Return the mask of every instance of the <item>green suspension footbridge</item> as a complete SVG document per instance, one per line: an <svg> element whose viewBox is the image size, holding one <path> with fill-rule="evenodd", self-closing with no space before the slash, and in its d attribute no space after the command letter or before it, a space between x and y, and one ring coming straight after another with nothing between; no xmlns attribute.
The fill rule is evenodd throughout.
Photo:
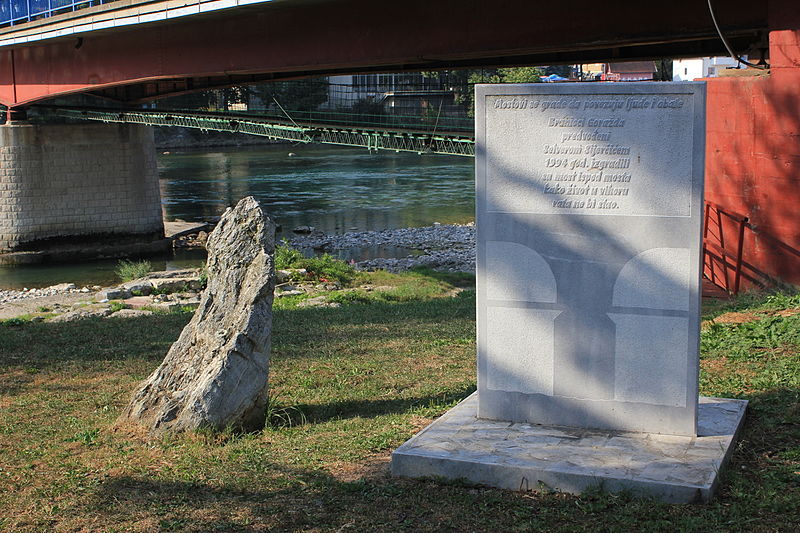
<svg viewBox="0 0 800 533"><path fill-rule="evenodd" d="M248 134L296 143L316 143L367 148L373 150L442 154L473 157L474 153L474 134L472 130L472 119L444 119L434 116L425 123L417 116L392 115L388 116L338 112L301 112L283 111L282 117L271 114L142 109L89 108L51 105L35 107L46 115L73 120L136 124L165 127L173 126L210 131Z"/></svg>

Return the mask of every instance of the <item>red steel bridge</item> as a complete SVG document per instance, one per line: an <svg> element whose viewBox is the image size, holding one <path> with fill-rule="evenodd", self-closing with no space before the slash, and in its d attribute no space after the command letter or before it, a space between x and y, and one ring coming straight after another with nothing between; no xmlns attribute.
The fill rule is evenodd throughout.
<svg viewBox="0 0 800 533"><path fill-rule="evenodd" d="M565 0L558 2L527 0L408 0L390 4L364 0L85 0L0 0L0 68L0 103L15 108L68 93L88 93L128 104L211 88L294 78L356 72L389 72L482 66L501 66L631 60L644 58L718 55L727 53L703 0L675 0L668 5L646 4L636 1ZM739 52L757 58L767 47L767 32L771 29L770 6L784 1L717 0L718 20L727 40Z"/></svg>

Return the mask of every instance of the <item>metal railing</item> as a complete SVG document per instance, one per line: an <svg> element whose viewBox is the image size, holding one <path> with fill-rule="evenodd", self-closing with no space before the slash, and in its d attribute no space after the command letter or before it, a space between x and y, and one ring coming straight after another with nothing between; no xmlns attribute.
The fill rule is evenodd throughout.
<svg viewBox="0 0 800 533"><path fill-rule="evenodd" d="M318 143L367 148L371 150L389 150L399 152L431 153L474 157L474 139L466 134L413 130L368 128L357 125L308 124L293 120L280 121L270 117L260 117L256 115L241 115L159 111L155 110L126 110L75 108L63 106L42 106L34 106L41 111L63 118L111 123L126 123L156 126L177 126L203 130L250 134L297 143Z"/></svg>
<svg viewBox="0 0 800 533"><path fill-rule="evenodd" d="M0 0L0 26L11 26L82 9L98 5L110 3L117 0Z"/></svg>
<svg viewBox="0 0 800 533"><path fill-rule="evenodd" d="M749 227L749 217L729 211L714 203L706 201L705 205L703 239L703 259L704 275L710 282L726 291L729 295L736 296L739 292L742 273L745 228ZM726 243L726 233L724 220L728 220L736 229L735 252L729 252Z"/></svg>

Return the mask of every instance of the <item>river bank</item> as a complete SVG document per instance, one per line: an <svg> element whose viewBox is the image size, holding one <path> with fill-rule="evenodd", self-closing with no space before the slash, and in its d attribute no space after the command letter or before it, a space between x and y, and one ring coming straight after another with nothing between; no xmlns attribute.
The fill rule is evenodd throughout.
<svg viewBox="0 0 800 533"><path fill-rule="evenodd" d="M392 272L398 272L421 266L452 272L475 272L475 230L474 223L461 225L453 224L435 224L430 226L374 231L362 231L339 234L325 233L312 229L311 233L302 235L295 234L290 230L284 230L284 237L288 245L310 254L330 253L335 256L348 257L348 250L370 250L379 249L406 252L401 256L369 258L350 262L356 269L370 271L383 269ZM0 304L25 300L73 294L83 294L100 290L104 286L110 286L109 281L82 284L75 279L68 279L48 287L16 289L0 286ZM191 263L187 260L180 262L178 268L196 268L203 264L202 254ZM183 235L177 242L181 245L185 242L197 242L197 235ZM186 250L181 250L182 255L187 255ZM195 246L194 251L201 253Z"/></svg>
<svg viewBox="0 0 800 533"><path fill-rule="evenodd" d="M425 267L454 272L475 272L475 223L463 224L434 224L430 226L414 228L405 228L376 231L349 232L342 234L328 234L313 231L307 235L297 235L287 239L288 246L304 250L313 250L317 252L334 252L352 249L377 248L394 248L410 250L414 252L403 257L381 257L352 262L357 270L386 270L392 272L398 272L417 267Z"/></svg>
<svg viewBox="0 0 800 533"><path fill-rule="evenodd" d="M391 272L402 272L417 267L426 267L441 271L474 273L475 249L475 224L457 225L435 224L431 226L377 231L350 232L343 234L326 234L309 227L310 233L302 235L291 234L285 241L289 246L312 253L335 253L349 250L380 247L413 251L405 257L376 258L350 263L355 270L368 271L385 270ZM80 317L88 312L108 316L122 309L113 309L110 300L131 298L131 293L123 296L112 294L112 287L120 288L119 283L104 287L97 285L79 286L73 283L62 283L45 288L0 289L0 320L25 315L41 316L51 320L51 314ZM280 286L286 279L280 279L275 296L291 295L332 289L327 286L314 287ZM126 302L126 306L151 308L156 304L178 306L195 303L184 300L190 296L186 295L184 299L160 302L147 300ZM170 278L177 276L188 276L187 271L166 271L148 276ZM198 269L191 276L200 275ZM194 240L194 234L185 236Z"/></svg>

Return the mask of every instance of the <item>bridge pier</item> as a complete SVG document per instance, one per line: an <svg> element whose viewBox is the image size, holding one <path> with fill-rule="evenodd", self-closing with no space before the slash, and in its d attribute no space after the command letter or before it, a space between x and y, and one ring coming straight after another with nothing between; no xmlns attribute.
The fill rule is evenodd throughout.
<svg viewBox="0 0 800 533"><path fill-rule="evenodd" d="M120 124L32 124L14 121L0 127L0 264L29 263L96 257L116 257L157 252L168 249L169 242L165 240L152 130L144 126Z"/></svg>

